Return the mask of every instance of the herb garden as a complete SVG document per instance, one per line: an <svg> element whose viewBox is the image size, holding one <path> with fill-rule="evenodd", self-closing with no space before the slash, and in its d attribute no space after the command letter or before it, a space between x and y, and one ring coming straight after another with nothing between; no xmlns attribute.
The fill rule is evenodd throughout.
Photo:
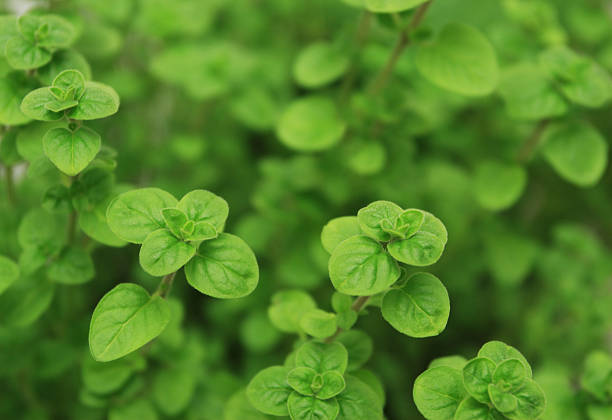
<svg viewBox="0 0 612 420"><path fill-rule="evenodd" d="M3 0L0 11L0 419L47 420L413 420L612 420L612 174L608 164L608 139L612 130L612 3L607 0L32 0Z"/></svg>

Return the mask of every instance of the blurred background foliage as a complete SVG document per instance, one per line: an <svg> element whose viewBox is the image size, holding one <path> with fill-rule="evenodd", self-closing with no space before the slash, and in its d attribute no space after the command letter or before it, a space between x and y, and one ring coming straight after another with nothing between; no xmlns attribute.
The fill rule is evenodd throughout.
<svg viewBox="0 0 612 420"><path fill-rule="evenodd" d="M86 338L91 311L102 295L120 281L139 282L152 290L158 282L139 269L136 247L114 248L93 245L96 279L84 285L58 288L48 297L35 296L23 305L42 307L38 318L25 328L9 323L10 295L0 302L0 367L0 419L104 419L109 405L114 419L133 419L122 403L141 404L140 394L150 395L162 418L223 420L227 401L236 397L257 370L281 362L293 344L291 338L275 330L266 315L271 295L280 289L307 289L323 309L328 309L333 290L327 275L327 256L320 245L320 229L330 218L354 213L371 200L391 200L405 207L424 208L442 219L450 232L447 250L431 271L445 283L451 299L451 316L446 330L436 338L412 339L381 325L380 316L362 316L359 326L372 337L375 350L368 364L382 379L387 392L386 416L390 419L420 419L411 397L413 379L436 357L451 354L472 355L483 342L498 338L520 349L554 391L562 378L577 378L587 354L594 349L612 351L612 173L607 168L596 185L583 188L560 177L541 154L520 162L526 169L526 182L509 208L490 210L478 184L490 178L482 164L492 161L515 163L536 123L509 115L501 88L490 96L471 98L440 89L417 74L412 46L400 57L389 84L375 96L365 96L366 87L385 64L398 34L390 15L368 15L368 35L360 38L363 11L339 0L56 0L33 5L68 18L81 33L74 47L89 62L94 79L113 86L123 100L115 117L93 123L117 163L115 174L118 185L157 186L178 196L197 188L206 188L226 198L232 210L227 229L244 238L255 251L261 268L260 287L249 297L232 301L212 300L176 281L172 294L177 320L150 349L151 357L122 358L116 372L97 372L88 354ZM451 20L471 24L493 43L503 77L513 67L535 62L544 50L564 44L612 71L612 4L606 0L435 0L416 35L425 41ZM316 153L302 153L282 145L276 132L278 119L293 99L309 95L311 90L296 83L293 66L302 48L323 40L344 53L350 63L343 77L316 90L316 94L332 100L349 129L337 145ZM59 180L54 167L16 165L19 211L14 211L3 197L0 203L0 254L19 256L16 228L25 211L40 204L45 191ZM611 106L606 104L595 108L573 107L568 114L589 121L604 137L612 131ZM24 2L8 1L0 9L6 14L25 6ZM9 74L7 63L0 58L0 75ZM572 418L547 413L548 419Z"/></svg>

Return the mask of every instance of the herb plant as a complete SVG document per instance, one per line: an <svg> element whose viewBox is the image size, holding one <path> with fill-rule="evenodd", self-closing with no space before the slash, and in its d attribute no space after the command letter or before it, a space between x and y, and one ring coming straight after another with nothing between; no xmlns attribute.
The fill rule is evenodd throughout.
<svg viewBox="0 0 612 420"><path fill-rule="evenodd" d="M0 419L49 420L269 420L275 418L335 420L607 420L612 418L612 317L609 134L612 130L612 25L608 0L308 0L44 0L6 1L0 6Z"/></svg>

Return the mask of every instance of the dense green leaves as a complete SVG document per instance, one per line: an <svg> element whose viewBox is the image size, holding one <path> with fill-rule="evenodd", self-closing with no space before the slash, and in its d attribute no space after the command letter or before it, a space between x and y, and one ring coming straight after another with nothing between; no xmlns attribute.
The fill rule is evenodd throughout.
<svg viewBox="0 0 612 420"><path fill-rule="evenodd" d="M313 152L328 149L338 143L344 135L346 126L340 117L333 102L328 98L321 96L310 96L292 102L283 113L277 125L277 134L281 142L291 149L306 152Z"/></svg>
<svg viewBox="0 0 612 420"><path fill-rule="evenodd" d="M490 93L497 87L499 72L495 51L487 39L476 29L467 25L456 23L450 23L444 27L433 43L419 47L416 57L416 66L420 73L431 82L448 90L466 95L485 95Z"/></svg>
<svg viewBox="0 0 612 420"><path fill-rule="evenodd" d="M418 273L413 275L402 285L387 292L384 297L382 304L382 314L385 320L391 324L396 330L413 337L428 337L440 334L444 329L448 320L450 309L450 302L445 286L434 276L427 273Z"/></svg>
<svg viewBox="0 0 612 420"><path fill-rule="evenodd" d="M544 156L558 174L566 180L579 186L586 187L596 184L601 177L607 165L608 159L607 155L608 147L607 143L598 131L588 123L576 120L570 120L551 125L544 135L542 150Z"/></svg>
<svg viewBox="0 0 612 420"><path fill-rule="evenodd" d="M396 262L389 256L378 242L368 237L360 235L350 238L340 243L335 249L329 261L329 270L330 278L334 286L339 292L351 295L371 295L384 291L399 278L400 270Z"/></svg>
<svg viewBox="0 0 612 420"><path fill-rule="evenodd" d="M99 134L92 130L85 127L81 127L73 131L65 128L55 128L47 132L43 138L43 144L44 152L54 165L64 173L68 175L73 176L79 173L91 163L99 151L101 146L101 139Z"/></svg>
<svg viewBox="0 0 612 420"><path fill-rule="evenodd" d="M259 279L259 270L256 258L249 246L239 237L222 232L216 239L204 242L200 245L194 258L186 265L185 270L187 280L191 286L202 293L219 298L236 298L243 297L251 293L257 286Z"/></svg>
<svg viewBox="0 0 612 420"><path fill-rule="evenodd" d="M94 310L91 321L89 335L89 344L92 355L97 361L111 361L122 357L136 350L158 336L164 330L170 319L170 312L167 302L158 295L150 296L145 289L135 284L123 283L115 287L102 298Z"/></svg>

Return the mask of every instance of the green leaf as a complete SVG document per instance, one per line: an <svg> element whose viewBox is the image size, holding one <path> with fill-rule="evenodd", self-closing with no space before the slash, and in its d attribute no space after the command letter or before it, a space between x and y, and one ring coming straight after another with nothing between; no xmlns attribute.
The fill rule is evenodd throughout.
<svg viewBox="0 0 612 420"><path fill-rule="evenodd" d="M489 384L493 383L493 375L497 365L491 360L484 357L478 357L468 362L463 369L463 379L466 390L471 396L473 398L482 403L489 403L489 399L488 388Z"/></svg>
<svg viewBox="0 0 612 420"><path fill-rule="evenodd" d="M443 28L435 41L418 47L416 57L416 67L423 76L435 85L464 95L477 96L490 94L497 87L499 72L495 51L490 43L476 28L460 23L449 23Z"/></svg>
<svg viewBox="0 0 612 420"><path fill-rule="evenodd" d="M186 409L193 397L197 382L197 377L190 369L183 367L172 367L161 370L157 373L153 382L153 400L162 413L168 416L176 416Z"/></svg>
<svg viewBox="0 0 612 420"><path fill-rule="evenodd" d="M331 398L339 394L344 390L346 386L344 378L341 374L335 371L329 371L322 374L323 385L320 389L316 394L316 397L323 400Z"/></svg>
<svg viewBox="0 0 612 420"><path fill-rule="evenodd" d="M419 231L425 220L426 214L420 210L414 209L403 210L403 212L397 216L392 227L383 226L383 230L384 230L392 235L405 239L410 238Z"/></svg>
<svg viewBox="0 0 612 420"><path fill-rule="evenodd" d="M212 297L223 298L239 298L248 295L256 288L259 278L259 269L257 261L253 252L243 240L236 236L222 232L216 239L206 241L201 243L195 257L186 265L185 270L188 283L197 290Z"/></svg>
<svg viewBox="0 0 612 420"><path fill-rule="evenodd" d="M256 409L266 414L277 416L288 416L287 402L289 395L293 392L292 388L288 385L287 380L289 369L282 366L272 366L261 371L251 380L247 387L246 394L249 401Z"/></svg>
<svg viewBox="0 0 612 420"><path fill-rule="evenodd" d="M359 210L357 216L360 228L367 235L379 241L389 241L392 235L386 231L386 228L390 228L395 225L395 221L403 211L399 206L394 203L387 201L376 201Z"/></svg>
<svg viewBox="0 0 612 420"><path fill-rule="evenodd" d="M544 156L558 174L567 181L582 187L587 187L596 184L602 176L606 168L608 160L608 146L606 141L596 129L586 122L577 120L570 120L551 125L546 131L544 135L542 151Z"/></svg>
<svg viewBox="0 0 612 420"><path fill-rule="evenodd" d="M518 406L518 402L517 398L508 391L504 391L500 385L493 384L489 384L488 388L488 392L490 400L493 405L496 409L502 413L507 413L516 410Z"/></svg>
<svg viewBox="0 0 612 420"><path fill-rule="evenodd" d="M500 82L499 92L505 103L506 111L512 119L535 121L547 118L562 116L568 111L569 106L563 97L555 88L543 70L538 66L531 64L520 64L505 71Z"/></svg>
<svg viewBox="0 0 612 420"><path fill-rule="evenodd" d="M343 374L347 367L348 359L348 353L345 347L340 342L324 343L310 341L302 345L297 351L295 359L296 367L307 367L312 369L321 374L332 370L337 372Z"/></svg>
<svg viewBox="0 0 612 420"><path fill-rule="evenodd" d="M332 219L323 227L321 234L321 240L323 247L328 253L332 254L337 245L343 241L353 236L360 235L362 232L359 226L358 220L356 216L346 216Z"/></svg>
<svg viewBox="0 0 612 420"><path fill-rule="evenodd" d="M367 10L377 13L393 13L400 12L414 8L428 1L429 0L363 0L364 3Z"/></svg>
<svg viewBox="0 0 612 420"><path fill-rule="evenodd" d="M458 407L466 395L461 371L447 366L440 366L427 370L418 376L414 384L413 393L413 397L416 405L420 413L428 420L449 420L453 419Z"/></svg>
<svg viewBox="0 0 612 420"><path fill-rule="evenodd" d="M83 93L79 100L79 104L67 113L69 117L76 120L89 120L105 118L117 112L119 107L120 101L118 94L109 86L96 82L86 81L85 88Z"/></svg>
<svg viewBox="0 0 612 420"><path fill-rule="evenodd" d="M130 379L135 372L146 368L146 360L140 355L136 353L132 356L126 357L122 359L104 363L95 361L88 353L84 358L82 368L82 377L85 387L90 391L96 394L108 394L118 390Z"/></svg>
<svg viewBox="0 0 612 420"><path fill-rule="evenodd" d="M372 338L362 331L358 330L351 330L349 331L344 331L339 334L336 339L337 342L342 343L347 350L349 355L347 371L352 372L362 367L370 358L373 352L373 342Z"/></svg>
<svg viewBox="0 0 612 420"><path fill-rule="evenodd" d="M400 269L396 262L389 256L378 242L368 237L360 235L345 240L336 247L329 261L329 273L331 281L338 292L350 295L365 296L382 292L392 285L400 277Z"/></svg>
<svg viewBox="0 0 612 420"><path fill-rule="evenodd" d="M135 284L124 283L118 285L106 294L97 305L92 316L89 332L89 344L92 356L98 361L111 361L122 357L136 350L155 338L164 330L170 319L170 311L167 302L161 297L157 295L151 297L145 289Z"/></svg>
<svg viewBox="0 0 612 420"><path fill-rule="evenodd" d="M9 39L15 36L19 35L17 27L17 19L15 16L7 15L0 15L0 53L4 54L6 43Z"/></svg>
<svg viewBox="0 0 612 420"><path fill-rule="evenodd" d="M144 241L140 250L139 259L140 264L145 271L154 276L164 276L173 273L177 271L191 260L196 251L196 247L173 236L169 230L165 229L160 229L149 234Z"/></svg>
<svg viewBox="0 0 612 420"><path fill-rule="evenodd" d="M587 357L585 361L583 372L580 378L580 383L581 387L602 402L606 402L609 398L606 387L610 377L612 377L612 359L608 353L601 351L592 351Z"/></svg>
<svg viewBox="0 0 612 420"><path fill-rule="evenodd" d="M526 370L522 362L517 359L509 359L501 363L496 367L493 378L493 383L502 383L504 390L513 391L519 388L523 383L526 378Z"/></svg>
<svg viewBox="0 0 612 420"><path fill-rule="evenodd" d="M73 92L68 98L79 100L82 96L84 92L85 88L85 78L82 73L77 70L69 69L70 70L65 70L58 74L54 79L52 83L52 87L60 89L65 92Z"/></svg>
<svg viewBox="0 0 612 420"><path fill-rule="evenodd" d="M382 402L378 397L375 392L368 387L364 382L351 375L346 375L346 389L336 397L340 408L338 417L335 420L351 420L358 419L379 420L383 420L383 411Z"/></svg>
<svg viewBox="0 0 612 420"><path fill-rule="evenodd" d="M351 377L355 377L367 385L372 390L373 390L384 407L386 398L384 386L379 377L369 370L364 369L360 369L351 373Z"/></svg>
<svg viewBox="0 0 612 420"><path fill-rule="evenodd" d="M438 261L442 254L447 241L448 234L444 224L437 218L430 213L424 212L425 217L418 231L413 235L406 239L395 240L389 243L387 248L390 255L398 261L415 266L425 266L433 264Z"/></svg>
<svg viewBox="0 0 612 420"><path fill-rule="evenodd" d="M566 97L574 103L588 107L600 107L612 98L612 79L606 71L589 58L580 56L564 46L557 46L546 51L540 56L540 60L544 67L555 80L557 85Z"/></svg>
<svg viewBox="0 0 612 420"><path fill-rule="evenodd" d="M322 376L310 367L301 367L297 367L288 372L287 379L287 383L296 391L303 395L312 396L321 389L322 383ZM318 387L315 386L315 378L319 381Z"/></svg>
<svg viewBox="0 0 612 420"><path fill-rule="evenodd" d="M32 82L25 77L21 72L12 72L0 78L0 123L6 125L21 125L30 121L30 117L23 113L20 107L23 98L33 87Z"/></svg>
<svg viewBox="0 0 612 420"><path fill-rule="evenodd" d="M525 420L536 419L541 416L544 411L546 404L546 399L544 393L538 384L531 379L527 379L521 387L513 393L517 400L517 408L513 411L503 413L509 420Z"/></svg>
<svg viewBox="0 0 612 420"><path fill-rule="evenodd" d="M187 217L184 212L176 208L167 208L162 210L162 216L168 229L178 238L182 238L182 234L181 229L187 222Z"/></svg>
<svg viewBox="0 0 612 420"><path fill-rule="evenodd" d="M526 374L528 378L532 378L532 370L526 358L515 348L500 341L491 341L484 344L478 352L478 357L482 357L490 359L497 365L509 359L518 359L522 363L526 370Z"/></svg>
<svg viewBox="0 0 612 420"><path fill-rule="evenodd" d="M143 243L147 236L156 230L165 228L165 223L161 213L164 208L175 207L178 202L172 195L162 190L155 188L145 188L143 189L133 190L119 195L110 203L106 215L109 227L117 237L129 242L136 243Z"/></svg>
<svg viewBox="0 0 612 420"><path fill-rule="evenodd" d="M334 334L337 328L336 314L317 309L312 309L305 313L300 320L300 326L304 332L316 338L325 338Z"/></svg>
<svg viewBox="0 0 612 420"><path fill-rule="evenodd" d="M397 330L411 337L429 337L439 335L446 326L450 311L450 303L448 293L443 284L434 276L428 273L415 273L400 287L389 290L383 298L382 309L383 318Z"/></svg>
<svg viewBox="0 0 612 420"><path fill-rule="evenodd" d="M20 270L18 265L6 256L0 255L0 295L15 282L19 278L20 274Z"/></svg>
<svg viewBox="0 0 612 420"><path fill-rule="evenodd" d="M15 69L22 70L28 70L38 68L43 66L51 61L52 55L49 51L39 46L33 42L20 36L15 36L7 41L5 49L6 58L9 65Z"/></svg>
<svg viewBox="0 0 612 420"><path fill-rule="evenodd" d="M63 117L63 113L55 112L51 111L46 108L46 104L56 101L49 88L42 88L36 89L27 94L23 99L20 106L21 112L30 118L43 121L57 121Z"/></svg>
<svg viewBox="0 0 612 420"><path fill-rule="evenodd" d="M94 278L95 272L93 261L91 257L85 250L80 247L74 246L70 246L63 250L58 259L52 262L48 269L47 274L48 278L56 283L73 285L86 283Z"/></svg>
<svg viewBox="0 0 612 420"><path fill-rule="evenodd" d="M309 45L300 51L293 66L293 75L298 84L304 87L313 89L321 87L330 83L336 80L346 72L350 63L348 56L336 46L327 42L317 42Z"/></svg>
<svg viewBox="0 0 612 420"><path fill-rule="evenodd" d="M76 51L70 49L68 50L61 50L54 53L51 61L46 65L37 70L37 76L43 85L52 85L53 81L58 74L65 70L71 69L79 71L84 76L85 80L92 80L91 68L85 57Z"/></svg>
<svg viewBox="0 0 612 420"><path fill-rule="evenodd" d="M276 131L281 142L293 150L304 152L314 152L329 149L338 143L343 136L346 129L346 124L340 117L332 100L322 96L310 96L295 100L289 105L281 116L277 124Z"/></svg>
<svg viewBox="0 0 612 420"><path fill-rule="evenodd" d="M338 415L339 409L338 402L334 399L324 401L311 396L303 396L296 392L293 392L288 399L287 405L289 414L292 420L335 420Z"/></svg>
<svg viewBox="0 0 612 420"><path fill-rule="evenodd" d="M501 162L491 161L484 161L479 163L476 169L474 179L474 190L476 199L481 206L488 210L497 211L506 209L512 206L521 196L525 188L527 177L525 169L521 166L514 164L506 164Z"/></svg>
<svg viewBox="0 0 612 420"><path fill-rule="evenodd" d="M348 153L346 164L356 174L365 176L377 174L383 170L387 161L387 150L383 144L378 141L359 140L350 144L347 148L347 155Z"/></svg>
<svg viewBox="0 0 612 420"><path fill-rule="evenodd" d="M86 127L81 127L73 131L66 128L55 128L48 131L43 138L43 147L45 154L58 169L69 176L75 176L87 167L93 160L100 150L101 146L101 138L99 134L92 130Z"/></svg>
<svg viewBox="0 0 612 420"><path fill-rule="evenodd" d="M54 284L38 277L32 277L21 278L17 281L0 296L0 316L3 326L23 328L29 326L37 320L47 311L51 304L54 296L55 288Z"/></svg>
<svg viewBox="0 0 612 420"><path fill-rule="evenodd" d="M462 371L464 367L468 362L466 358L462 356L454 355L452 356L446 356L437 358L430 362L428 369L432 369L432 368L440 366L445 366L453 368Z"/></svg>
<svg viewBox="0 0 612 420"><path fill-rule="evenodd" d="M45 15L40 17L40 22L42 25L46 25L47 29L44 36L39 38L37 44L42 47L52 49L69 47L73 43L77 36L77 33L74 27L69 21L62 17L57 15Z"/></svg>
<svg viewBox="0 0 612 420"><path fill-rule="evenodd" d="M504 420L504 417L497 412L492 408L485 404L482 404L472 398L467 398L461 403L457 409L453 420Z"/></svg>
<svg viewBox="0 0 612 420"><path fill-rule="evenodd" d="M300 290L289 290L277 292L273 295L270 306L268 309L268 315L273 325L281 331L290 333L301 331L300 322L303 315L312 309L316 308L316 303L308 293Z"/></svg>
<svg viewBox="0 0 612 420"><path fill-rule="evenodd" d="M222 198L209 191L203 190L194 190L182 197L177 206L177 208L185 213L188 219L194 222L205 222L209 223L219 232L223 231L229 212L229 207L226 201Z"/></svg>
<svg viewBox="0 0 612 420"><path fill-rule="evenodd" d="M203 221L199 222L193 224L193 230L190 234L187 228L192 221L188 221L183 227L181 231L186 241L200 241L213 239L218 237L219 233L215 227L211 224L207 222Z"/></svg>

